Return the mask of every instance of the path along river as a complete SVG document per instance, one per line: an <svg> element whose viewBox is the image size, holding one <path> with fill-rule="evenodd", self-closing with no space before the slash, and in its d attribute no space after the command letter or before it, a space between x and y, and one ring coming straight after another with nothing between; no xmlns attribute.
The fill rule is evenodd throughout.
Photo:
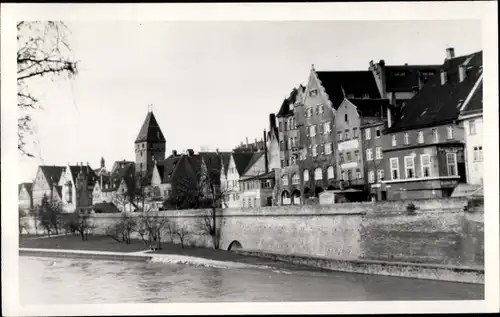
<svg viewBox="0 0 500 317"><path fill-rule="evenodd" d="M286 301L346 301L401 300L475 300L484 298L484 285L445 282L347 273L314 271L288 265L277 265L277 267L261 266L230 262L219 262L199 260L189 263L179 263L174 260L161 262L138 262L20 256L20 304L47 304L142 303L197 302Z"/></svg>

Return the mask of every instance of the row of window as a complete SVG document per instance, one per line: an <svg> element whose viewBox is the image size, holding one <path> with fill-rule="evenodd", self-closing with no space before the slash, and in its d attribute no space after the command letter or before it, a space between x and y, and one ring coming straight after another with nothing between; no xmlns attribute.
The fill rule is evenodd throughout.
<svg viewBox="0 0 500 317"><path fill-rule="evenodd" d="M351 139L351 134L349 129L347 129L343 132L341 131L337 131L337 141L346 141ZM352 130L352 137L353 139L358 138L358 128L356 127L355 126Z"/></svg>
<svg viewBox="0 0 500 317"><path fill-rule="evenodd" d="M295 149L297 148L299 144L298 143L297 137L291 137L286 141L281 140L280 143L280 150L283 151L291 149Z"/></svg>
<svg viewBox="0 0 500 317"><path fill-rule="evenodd" d="M479 162L483 161L483 151L482 146L477 146L473 147L473 161L475 162Z"/></svg>
<svg viewBox="0 0 500 317"><path fill-rule="evenodd" d="M433 128L432 130L431 128L432 138L433 142L439 142L439 133L437 128ZM424 142L424 133L423 131L419 131L418 130L416 139L418 144L423 144ZM448 126L447 129L447 139L453 139L454 137L454 130L452 126ZM410 143L410 136L409 132L405 132L403 135L403 144L405 145L409 145ZM392 146L397 146L397 135L393 135L392 138Z"/></svg>
<svg viewBox="0 0 500 317"><path fill-rule="evenodd" d="M313 108L315 108L315 113L316 115L320 115L324 113L324 105L322 104L320 104L315 107L308 107L306 110L305 115L306 119L308 117L312 117L313 115Z"/></svg>
<svg viewBox="0 0 500 317"><path fill-rule="evenodd" d="M309 137L314 137L318 134L322 134L325 135L331 133L332 129L332 123L331 121L327 121L317 125L312 125L307 128L307 130L306 130Z"/></svg>
<svg viewBox="0 0 500 317"><path fill-rule="evenodd" d="M282 122L279 122L279 131L281 132L295 129L297 128L295 119L294 117L287 118L289 119Z"/></svg>
<svg viewBox="0 0 500 317"><path fill-rule="evenodd" d="M404 156L404 166L405 178L408 179L417 178L415 167L415 156ZM457 153L446 153L446 160L447 172L448 176L458 176L457 157ZM420 157L420 167L421 169L420 174L422 178L428 177L432 177L430 155L428 154L421 154ZM394 180L400 179L399 158L390 158L390 162L391 178Z"/></svg>
<svg viewBox="0 0 500 317"><path fill-rule="evenodd" d="M242 207L247 207L249 208L254 207L258 207L257 200L257 198L243 198L242 201ZM253 207L252 204L252 200L253 202Z"/></svg>
<svg viewBox="0 0 500 317"><path fill-rule="evenodd" d="M260 181L250 181L241 183L241 186L242 190L248 190L264 188L272 188L272 180L262 180Z"/></svg>
<svg viewBox="0 0 500 317"><path fill-rule="evenodd" d="M315 180L322 180L323 178L323 170L320 168L316 168L314 171L314 175L313 175ZM298 173L294 173L296 174L293 174L291 180L293 185L296 185L300 184L300 177ZM329 166L327 169L327 179L334 179L334 170L333 166ZM289 185L289 178L286 174L281 177L281 183L286 186ZM304 182L310 181L309 180L309 171L304 169L303 174L303 178Z"/></svg>

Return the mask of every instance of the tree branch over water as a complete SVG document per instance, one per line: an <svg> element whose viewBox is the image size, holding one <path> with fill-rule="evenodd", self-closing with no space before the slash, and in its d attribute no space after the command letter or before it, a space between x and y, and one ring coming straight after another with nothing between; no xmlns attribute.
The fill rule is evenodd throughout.
<svg viewBox="0 0 500 317"><path fill-rule="evenodd" d="M32 109L42 109L38 99L33 89L36 85L35 79L48 78L52 80L58 77L66 77L68 79L77 74L77 62L69 57L70 48L67 41L67 37L70 32L66 25L62 22L58 21L22 21L17 24L17 39L18 43L17 60L17 66L18 108L20 115L18 118L18 149L21 155L31 157L35 156L26 149L27 144L25 140L26 135L32 133Z"/></svg>

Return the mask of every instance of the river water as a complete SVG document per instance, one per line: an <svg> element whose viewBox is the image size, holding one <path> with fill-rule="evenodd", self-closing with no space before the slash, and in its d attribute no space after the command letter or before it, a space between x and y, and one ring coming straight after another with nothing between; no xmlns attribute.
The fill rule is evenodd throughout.
<svg viewBox="0 0 500 317"><path fill-rule="evenodd" d="M484 298L484 286L479 285L345 273L310 271L301 269L279 268L237 265L230 262L220 265L204 264L197 260L196 264L112 261L59 258L44 258L25 256L20 256L20 303L24 305L28 304L59 304L154 303L189 302L308 301L434 300L476 300Z"/></svg>

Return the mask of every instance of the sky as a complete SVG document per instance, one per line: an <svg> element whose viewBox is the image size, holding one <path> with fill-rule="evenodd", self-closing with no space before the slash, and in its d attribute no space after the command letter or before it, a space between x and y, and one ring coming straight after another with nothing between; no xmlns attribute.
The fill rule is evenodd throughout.
<svg viewBox="0 0 500 317"><path fill-rule="evenodd" d="M197 150L204 147L214 150L230 150L248 137L250 141L263 136L263 130L269 128L269 114L277 112L284 98L299 84L306 84L312 63L317 71L338 70L367 70L370 61L384 59L387 65L414 64L441 64L446 56L446 47L454 47L456 56L482 50L480 21L366 21L248 22L69 22L71 54L79 63L79 74L71 80L45 80L35 83L43 109L33 112L34 131L29 148L36 158L19 157L19 170L21 181L33 181L38 165L63 165L88 162L93 168L98 168L101 157L105 158L108 169L115 160L135 160L134 141L147 114L149 104L153 104L153 111L166 139L167 155L173 150L183 151L190 148Z"/></svg>

